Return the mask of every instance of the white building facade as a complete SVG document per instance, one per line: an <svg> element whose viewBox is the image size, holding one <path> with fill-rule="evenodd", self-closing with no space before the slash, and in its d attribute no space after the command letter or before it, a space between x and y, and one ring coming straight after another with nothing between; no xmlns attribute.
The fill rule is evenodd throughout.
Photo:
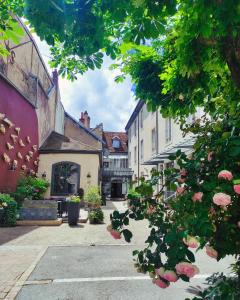
<svg viewBox="0 0 240 300"><path fill-rule="evenodd" d="M143 176L147 179L149 179L153 168L158 170L162 170L171 164L167 157L172 153L174 153L179 149L187 153L191 151L193 143L193 138L189 136L184 137L179 125L170 118L163 118L159 111L153 112L148 112L146 105L143 101L139 101L134 110L127 124L125 129L128 135L128 148L129 166L133 172L133 181ZM189 122L193 122L193 117L189 117ZM166 196L172 192L165 190Z"/></svg>

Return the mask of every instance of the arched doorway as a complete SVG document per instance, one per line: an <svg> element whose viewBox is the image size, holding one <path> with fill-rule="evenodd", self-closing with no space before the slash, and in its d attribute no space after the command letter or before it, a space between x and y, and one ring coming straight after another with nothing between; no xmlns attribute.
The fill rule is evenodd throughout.
<svg viewBox="0 0 240 300"><path fill-rule="evenodd" d="M78 191L80 183L80 167L78 164L71 162L61 162L54 164L52 167L52 172L51 191L51 195L56 196L58 195L65 196L72 194L76 194Z"/></svg>

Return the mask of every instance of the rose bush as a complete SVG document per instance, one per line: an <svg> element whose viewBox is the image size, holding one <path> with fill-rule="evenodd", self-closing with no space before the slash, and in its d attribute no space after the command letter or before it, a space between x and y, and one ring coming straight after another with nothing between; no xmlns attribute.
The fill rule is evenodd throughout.
<svg viewBox="0 0 240 300"><path fill-rule="evenodd" d="M206 255L219 261L227 255L236 255L236 267L239 260L240 248L240 200L239 189L240 167L239 163L240 159L240 130L235 129L230 135L224 132L230 129L234 119L224 118L219 122L218 118L210 121L206 117L204 126L193 124L190 130L187 126L185 130L197 133L194 147L191 155L187 155L179 150L176 154L170 156L169 159L174 162L174 167L160 172L153 171L151 180L141 179L140 184L135 190L142 196L138 199L129 199L129 207L124 213L114 212L111 218L111 229L117 231L117 238L124 236L127 241L131 240L132 233L125 228L129 223L129 219L138 220L147 219L149 223L150 233L146 241L146 249L134 251L136 269L144 273L148 272L154 284L165 289L179 279L186 281L198 274L202 267L195 265L195 256L193 251L204 248ZM169 186L176 191L175 197L167 201L164 198L164 185L158 194L153 196L154 187L163 175L165 179L165 186ZM235 270L240 279L240 271L238 266ZM214 129L217 123L218 131ZM211 152L211 159L208 158Z"/></svg>

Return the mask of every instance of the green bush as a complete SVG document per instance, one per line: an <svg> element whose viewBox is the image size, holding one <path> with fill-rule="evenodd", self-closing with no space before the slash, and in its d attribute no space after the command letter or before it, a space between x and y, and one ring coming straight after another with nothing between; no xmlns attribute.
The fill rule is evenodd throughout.
<svg viewBox="0 0 240 300"><path fill-rule="evenodd" d="M127 198L130 199L139 199L141 195L137 192L136 193L135 189L129 189L128 191Z"/></svg>
<svg viewBox="0 0 240 300"><path fill-rule="evenodd" d="M69 201L71 202L80 203L80 198L81 197L77 196L74 195L70 197Z"/></svg>
<svg viewBox="0 0 240 300"><path fill-rule="evenodd" d="M99 187L95 186L90 186L92 187L89 187L85 195L85 201L91 206L101 206L101 197L99 191Z"/></svg>
<svg viewBox="0 0 240 300"><path fill-rule="evenodd" d="M102 223L104 219L104 215L102 210L99 206L99 208L95 208L90 210L89 215L89 220L91 224L100 224Z"/></svg>
<svg viewBox="0 0 240 300"><path fill-rule="evenodd" d="M20 206L21 204L25 198L32 200L39 200L43 198L44 194L49 186L49 183L45 180L40 178L28 176L28 177L23 176L25 177L21 177L17 185L16 191L13 195Z"/></svg>
<svg viewBox="0 0 240 300"><path fill-rule="evenodd" d="M17 206L17 202L8 194L0 194L0 209L2 212L0 220L0 226L15 226L16 224Z"/></svg>

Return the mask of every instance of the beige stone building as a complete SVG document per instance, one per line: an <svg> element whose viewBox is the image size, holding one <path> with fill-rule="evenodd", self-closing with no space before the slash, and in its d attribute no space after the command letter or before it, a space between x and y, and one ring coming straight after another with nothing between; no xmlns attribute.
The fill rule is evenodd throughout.
<svg viewBox="0 0 240 300"><path fill-rule="evenodd" d="M85 111L77 121L65 111L61 101L58 82L58 74L56 70L50 75L38 48L31 34L22 22L18 20L25 33L20 42L17 46L6 40L6 47L11 54L7 57L0 57L0 113L4 120L0 120L0 126L5 129L0 134L0 182L0 191L14 190L20 173L31 174L37 173L39 177L46 177L51 184L46 196L65 196L77 192L79 188L87 189L91 185L100 185L100 170L102 163L102 140L99 133L99 129L90 130L90 118ZM7 124L7 120L11 121L12 125Z"/></svg>
<svg viewBox="0 0 240 300"><path fill-rule="evenodd" d="M159 111L153 112L148 112L146 106L143 101L139 101L134 110L125 128L128 134L128 145L129 167L134 171L133 179L135 180L143 176L146 178L150 178L151 170L156 169L161 170L167 167L171 163L168 159L169 154L174 153L179 149L187 153L191 151L193 143L193 139L191 136L183 137L183 135L178 124L169 118L163 118ZM171 195L171 191L166 190L166 196ZM193 116L188 118L188 122L192 122ZM200 110L197 114L201 114Z"/></svg>

